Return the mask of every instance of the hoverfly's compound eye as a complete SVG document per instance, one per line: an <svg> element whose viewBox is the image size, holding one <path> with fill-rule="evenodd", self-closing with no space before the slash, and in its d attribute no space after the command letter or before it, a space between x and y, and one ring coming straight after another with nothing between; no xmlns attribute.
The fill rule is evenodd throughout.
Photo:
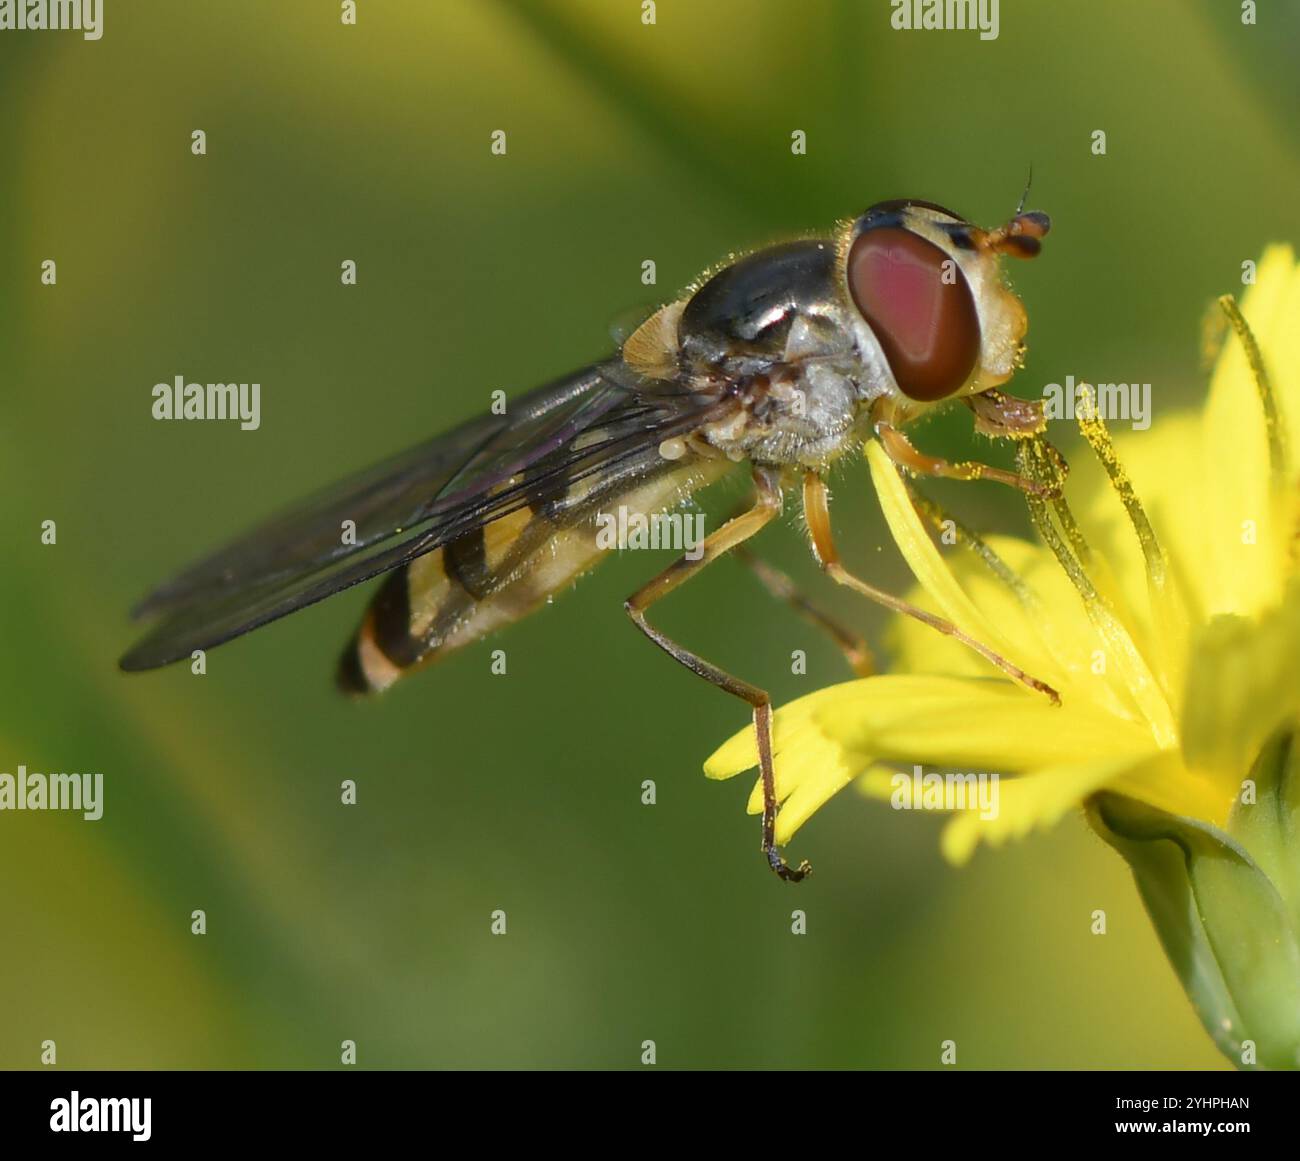
<svg viewBox="0 0 1300 1161"><path fill-rule="evenodd" d="M981 333L974 298L960 266L944 250L902 226L893 225L870 226L852 243L847 260L847 283L853 301L876 335L900 389L912 400L931 403L953 394L967 382L980 354Z"/></svg>

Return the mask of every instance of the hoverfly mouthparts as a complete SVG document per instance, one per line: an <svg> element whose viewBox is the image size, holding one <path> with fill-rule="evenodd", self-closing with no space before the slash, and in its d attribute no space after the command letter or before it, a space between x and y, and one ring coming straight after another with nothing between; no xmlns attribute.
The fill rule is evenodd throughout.
<svg viewBox="0 0 1300 1161"><path fill-rule="evenodd" d="M873 333L901 392L913 401L925 403L946 399L967 387L982 390L1008 378L1007 354L1012 343L1017 351L1025 329L1023 313L996 273L997 257L1003 253L1025 258L1036 256L1051 225L1047 215L1036 211L1017 213L1006 225L990 231L977 228L952 212L931 202L897 200L876 204L850 226L843 260L848 295Z"/></svg>

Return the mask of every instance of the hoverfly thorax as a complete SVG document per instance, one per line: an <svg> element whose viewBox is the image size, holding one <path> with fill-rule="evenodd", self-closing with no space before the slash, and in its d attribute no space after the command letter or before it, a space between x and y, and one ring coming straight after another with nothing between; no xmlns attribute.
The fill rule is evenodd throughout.
<svg viewBox="0 0 1300 1161"><path fill-rule="evenodd" d="M1028 258L1037 254L1051 221L1041 212L1018 213L1004 226L988 231L933 203L903 200L879 203L841 229L837 245L839 288L853 320L864 364L887 379L887 386L904 415L939 401L986 391L1007 381L1022 361L1027 318L1020 300L1006 284L999 259L1004 254Z"/></svg>
<svg viewBox="0 0 1300 1161"><path fill-rule="evenodd" d="M727 394L734 406L702 431L705 445L733 459L773 465L820 468L865 439L877 403L885 404L894 421L906 421L932 404L985 392L1007 381L1021 361L1028 318L1002 276L1001 255L1034 256L1050 224L1045 214L1019 212L1003 227L986 231L933 203L905 200L878 203L828 239L809 238L782 243L731 260L651 317L623 346L623 360L643 374L686 380L702 393Z"/></svg>

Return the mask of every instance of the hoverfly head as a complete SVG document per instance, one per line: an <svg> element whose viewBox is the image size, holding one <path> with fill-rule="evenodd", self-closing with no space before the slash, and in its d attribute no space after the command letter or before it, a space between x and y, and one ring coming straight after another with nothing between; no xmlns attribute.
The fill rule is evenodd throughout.
<svg viewBox="0 0 1300 1161"><path fill-rule="evenodd" d="M1027 320L1024 307L1002 277L1001 256L1035 257L1051 224L1046 214L1019 209L1005 225L987 231L935 203L905 199L878 203L842 229L838 249L841 290L879 348L901 394L914 403L930 403L986 390L1005 382L1022 361Z"/></svg>

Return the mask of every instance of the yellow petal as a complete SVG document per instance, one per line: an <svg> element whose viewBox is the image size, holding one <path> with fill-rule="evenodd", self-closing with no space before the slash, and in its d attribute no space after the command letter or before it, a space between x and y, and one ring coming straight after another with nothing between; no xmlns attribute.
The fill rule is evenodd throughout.
<svg viewBox="0 0 1300 1161"><path fill-rule="evenodd" d="M1198 635L1189 675L1183 725L1183 748L1188 766L1217 776L1230 795L1236 792L1243 777L1268 738L1281 727L1295 721L1300 712L1300 588L1293 584L1282 604L1257 619L1224 616L1213 621Z"/></svg>
<svg viewBox="0 0 1300 1161"><path fill-rule="evenodd" d="M1257 267L1256 285L1248 290L1241 304L1242 313L1252 328L1270 373L1289 455L1288 474L1293 480L1300 467L1300 267L1290 244L1273 244L1266 249Z"/></svg>
<svg viewBox="0 0 1300 1161"><path fill-rule="evenodd" d="M843 694L845 687L868 683L880 679L872 677L815 691L784 706L775 712L773 722L774 753L796 749L812 736L820 734L815 721L816 710L824 703L834 704ZM759 765L754 728L749 723L716 749L704 764L705 776L713 779L724 779Z"/></svg>
<svg viewBox="0 0 1300 1161"><path fill-rule="evenodd" d="M1056 706L1008 681L958 677L887 675L838 686L846 696L818 704L814 718L823 735L840 743L845 749L885 761L1007 772L1076 760L1081 753L1096 759L1127 757L1131 762L1153 750L1150 732L1143 724L1111 716L1085 704Z"/></svg>
<svg viewBox="0 0 1300 1161"><path fill-rule="evenodd" d="M1031 599L1027 605L973 553L961 548L947 558L956 580L984 614L1012 640L1032 643L1025 652L1037 672L1049 673L1068 707L1083 699L1116 716L1135 717L1136 710L1113 665L1096 672L1099 655L1104 658L1105 645L1083 609L1080 597L1052 554L1043 547L1011 536L988 536L984 541L1021 580ZM897 618L889 630L899 670L987 677L989 665L969 648L910 618ZM909 598L934 611L933 604L924 593L912 592Z"/></svg>
<svg viewBox="0 0 1300 1161"><path fill-rule="evenodd" d="M877 441L869 440L866 447L866 455L879 501L893 538L918 581L934 601L941 613L968 635L1018 664L1022 659L1009 656L1007 643L964 591L935 547L913 506L897 469Z"/></svg>
<svg viewBox="0 0 1300 1161"><path fill-rule="evenodd" d="M1142 764L1127 760L1094 761L1046 769L1000 782L998 808L994 817L986 819L976 810L962 810L947 824L941 837L941 851L950 862L960 865L968 861L980 841L996 847L1011 839L1023 837L1035 829L1045 829L1055 824L1069 811L1081 805L1088 796L1113 783L1122 776L1134 776L1139 769L1148 771L1152 777L1174 777L1181 768L1175 754L1152 755Z"/></svg>
<svg viewBox="0 0 1300 1161"><path fill-rule="evenodd" d="M1145 803L1173 815L1201 820L1221 828L1226 827L1233 802L1240 791L1240 772L1234 785L1226 789L1220 779L1188 770L1184 763L1177 767L1158 765L1144 765L1116 779L1110 787L1116 792Z"/></svg>
<svg viewBox="0 0 1300 1161"><path fill-rule="evenodd" d="M812 693L776 713L773 726L776 799L783 804L778 819L777 842L784 843L832 796L880 761L932 767L961 766L964 771L1002 773L1073 761L1082 752L1096 759L1125 757L1124 764L1133 765L1150 750L1150 734L1142 725L1110 717L1102 712L1053 707L1042 698L1000 679L929 676L881 675L845 683ZM725 742L706 763L706 774L721 779L758 765L752 725ZM748 802L749 814L762 812L762 779L756 781Z"/></svg>
<svg viewBox="0 0 1300 1161"><path fill-rule="evenodd" d="M1054 824L1070 810L1081 805L1088 796L1150 760L1138 758L1066 763L998 781L996 813L992 818L982 818L978 809L955 811L942 836L941 848L946 858L957 865L966 862L981 840L997 846L1012 837L1022 837L1036 827L1046 828ZM872 768L860 778L857 785L868 796L883 800L894 798L896 773Z"/></svg>
<svg viewBox="0 0 1300 1161"><path fill-rule="evenodd" d="M1234 333L1229 336L1214 372L1203 417L1199 453L1208 486L1202 490L1199 518L1203 523L1207 594L1206 613L1253 614L1279 600L1287 542L1272 483L1269 443L1262 404L1241 342ZM1255 335L1270 369L1276 364L1274 336L1279 330L1278 319L1289 298L1293 262L1286 248L1270 248L1258 268L1257 281L1241 303L1242 313Z"/></svg>
<svg viewBox="0 0 1300 1161"><path fill-rule="evenodd" d="M777 799L781 804L774 837L778 845L785 845L809 818L835 794L851 783L870 766L869 758L846 750L831 740L821 739L775 759ZM764 807L761 778L756 780L747 804L747 813L759 815Z"/></svg>

